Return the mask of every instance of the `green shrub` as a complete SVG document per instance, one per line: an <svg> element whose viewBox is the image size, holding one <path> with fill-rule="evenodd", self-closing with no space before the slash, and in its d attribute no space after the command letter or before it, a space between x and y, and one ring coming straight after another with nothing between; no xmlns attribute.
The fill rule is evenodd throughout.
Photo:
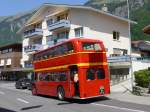
<svg viewBox="0 0 150 112"><path fill-rule="evenodd" d="M137 86L146 87L147 88L149 86L150 82L150 70L139 70L141 71L134 72L135 77L135 81L137 85Z"/></svg>

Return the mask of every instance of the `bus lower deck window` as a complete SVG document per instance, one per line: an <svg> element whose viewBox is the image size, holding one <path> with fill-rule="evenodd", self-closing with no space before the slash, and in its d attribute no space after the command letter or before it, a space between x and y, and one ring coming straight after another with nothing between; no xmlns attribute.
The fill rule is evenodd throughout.
<svg viewBox="0 0 150 112"><path fill-rule="evenodd" d="M89 80L95 80L95 73L94 69L89 69L87 70L86 79Z"/></svg>
<svg viewBox="0 0 150 112"><path fill-rule="evenodd" d="M105 79L105 74L103 69L98 69L96 72L98 80L99 79Z"/></svg>

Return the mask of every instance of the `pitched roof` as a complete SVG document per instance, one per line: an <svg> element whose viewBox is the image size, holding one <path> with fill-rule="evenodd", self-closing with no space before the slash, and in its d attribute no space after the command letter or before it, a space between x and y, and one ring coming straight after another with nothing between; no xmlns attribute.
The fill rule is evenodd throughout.
<svg viewBox="0 0 150 112"><path fill-rule="evenodd" d="M93 8L88 6L78 5L74 5L60 4L54 4L46 3L44 4L40 7L39 8L35 14L27 21L27 25L30 21L33 21L31 20L37 18L38 14L43 10L45 9L43 8L50 7L61 7L68 8L83 9L90 10L96 12L109 16L113 18L127 22L129 22L135 24L137 23L133 21L132 21L129 19L128 19L114 15L107 12L105 12L101 10Z"/></svg>
<svg viewBox="0 0 150 112"><path fill-rule="evenodd" d="M150 34L150 25L147 26L143 29L144 33Z"/></svg>

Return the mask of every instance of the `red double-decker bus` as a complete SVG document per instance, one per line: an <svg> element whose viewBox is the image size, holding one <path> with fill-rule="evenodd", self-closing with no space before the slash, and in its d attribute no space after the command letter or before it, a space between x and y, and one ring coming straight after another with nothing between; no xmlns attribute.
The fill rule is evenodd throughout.
<svg viewBox="0 0 150 112"><path fill-rule="evenodd" d="M35 81L33 85L32 92L33 95L41 94L53 96L57 96L61 101L65 98L78 98L83 99L101 96L111 93L110 92L109 75L108 66L107 62L105 49L103 44L101 41L97 40L89 39L78 38L76 39L72 39L62 43L56 45L47 49L34 54L34 63L35 77Z"/></svg>

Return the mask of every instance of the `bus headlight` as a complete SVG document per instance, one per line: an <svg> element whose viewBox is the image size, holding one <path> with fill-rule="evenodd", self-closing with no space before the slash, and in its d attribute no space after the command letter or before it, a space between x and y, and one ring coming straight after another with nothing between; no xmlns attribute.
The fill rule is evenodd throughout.
<svg viewBox="0 0 150 112"><path fill-rule="evenodd" d="M105 93L104 86L101 86L99 90L99 93L102 95L106 94Z"/></svg>

